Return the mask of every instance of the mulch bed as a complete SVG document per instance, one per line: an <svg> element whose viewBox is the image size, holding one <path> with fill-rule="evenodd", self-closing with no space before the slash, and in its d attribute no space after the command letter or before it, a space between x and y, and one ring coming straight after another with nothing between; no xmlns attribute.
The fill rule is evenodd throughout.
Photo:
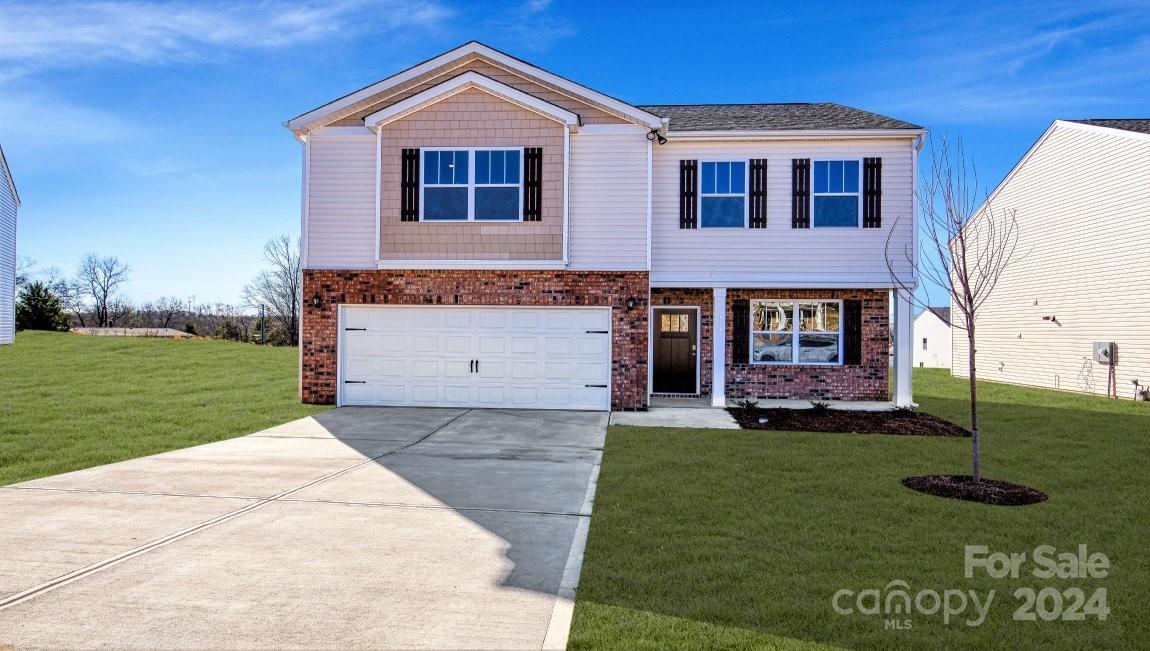
<svg viewBox="0 0 1150 651"><path fill-rule="evenodd" d="M1017 506L1039 503L1047 500L1048 496L1044 492L1025 486L1004 481L983 479L977 483L973 482L972 477L965 475L926 475L909 477L901 481L903 485L913 490L931 495L994 505Z"/></svg>
<svg viewBox="0 0 1150 651"><path fill-rule="evenodd" d="M970 437L971 433L960 426L926 413L902 411L870 412L827 409L744 408L731 408L727 410L743 429L877 434L925 436Z"/></svg>

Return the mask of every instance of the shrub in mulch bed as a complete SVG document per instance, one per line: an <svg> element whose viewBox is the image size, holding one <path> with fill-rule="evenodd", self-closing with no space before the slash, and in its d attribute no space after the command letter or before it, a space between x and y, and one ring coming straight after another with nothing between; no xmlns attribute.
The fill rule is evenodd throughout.
<svg viewBox="0 0 1150 651"><path fill-rule="evenodd" d="M1005 481L983 479L976 484L969 475L925 475L904 478L901 483L910 489L931 495L994 505L1017 506L1039 503L1047 500L1048 496L1043 492L1033 488Z"/></svg>
<svg viewBox="0 0 1150 651"><path fill-rule="evenodd" d="M727 409L740 426L745 429L824 432L928 436L971 437L970 432L961 426L928 414L906 410L875 412L829 409L752 408L737 407Z"/></svg>

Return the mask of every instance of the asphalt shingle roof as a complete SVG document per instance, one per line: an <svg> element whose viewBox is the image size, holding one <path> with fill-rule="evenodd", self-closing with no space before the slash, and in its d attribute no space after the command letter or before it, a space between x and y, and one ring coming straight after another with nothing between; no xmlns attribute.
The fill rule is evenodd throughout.
<svg viewBox="0 0 1150 651"><path fill-rule="evenodd" d="M670 118L669 131L754 130L919 129L917 125L878 114L834 103L774 103L770 104L703 104L681 105L640 105L639 108L664 118Z"/></svg>
<svg viewBox="0 0 1150 651"><path fill-rule="evenodd" d="M1141 119L1090 119L1070 120L1074 122L1089 125L1111 128L1145 134L1150 134L1150 118L1143 118Z"/></svg>
<svg viewBox="0 0 1150 651"><path fill-rule="evenodd" d="M950 307L927 307L927 310L929 310L946 323L950 323Z"/></svg>

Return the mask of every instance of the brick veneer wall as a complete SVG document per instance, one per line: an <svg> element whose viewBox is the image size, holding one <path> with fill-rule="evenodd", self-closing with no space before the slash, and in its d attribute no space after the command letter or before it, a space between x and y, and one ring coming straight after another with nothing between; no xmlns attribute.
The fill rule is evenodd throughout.
<svg viewBox="0 0 1150 651"><path fill-rule="evenodd" d="M888 295L887 291L857 290L753 290L733 289L727 291L727 359L726 392L728 398L848 400L889 400L888 374L889 370L889 316ZM791 365L755 365L744 359L736 363L732 356L733 321L730 317L733 301L739 299L856 299L862 301L862 353L860 365L845 366Z"/></svg>
<svg viewBox="0 0 1150 651"><path fill-rule="evenodd" d="M340 304L586 306L612 306L612 410L644 409L647 405L648 307L648 274L643 272L496 271L478 270L331 271L327 270L305 270L303 276L302 395L304 403L331 404L335 402L337 382L337 309ZM627 310L626 300L636 298L637 306Z"/></svg>
<svg viewBox="0 0 1150 651"><path fill-rule="evenodd" d="M712 386L713 352L712 322L713 314L713 293L711 289L675 289L653 288L651 292L651 307L699 306L699 336L700 342L699 353L700 395L710 395Z"/></svg>

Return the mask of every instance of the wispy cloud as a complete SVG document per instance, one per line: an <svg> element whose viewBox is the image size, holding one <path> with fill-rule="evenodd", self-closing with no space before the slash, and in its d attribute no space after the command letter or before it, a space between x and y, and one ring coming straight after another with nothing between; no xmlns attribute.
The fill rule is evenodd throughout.
<svg viewBox="0 0 1150 651"><path fill-rule="evenodd" d="M517 51L538 52L549 49L555 42L574 35L576 31L574 25L567 19L554 12L551 0L528 0L512 6L497 17L484 21L482 33L493 35L498 42L514 43Z"/></svg>
<svg viewBox="0 0 1150 651"><path fill-rule="evenodd" d="M211 59L228 50L278 48L337 36L350 37L369 31L377 32L409 27L431 27L447 19L453 12L435 0L389 0L378 2L344 0L291 3L280 1L250 2L227 2L215 0L204 2L171 2L153 3L118 1L88 2L0 2L0 66L0 78L43 69L106 62L157 64Z"/></svg>

